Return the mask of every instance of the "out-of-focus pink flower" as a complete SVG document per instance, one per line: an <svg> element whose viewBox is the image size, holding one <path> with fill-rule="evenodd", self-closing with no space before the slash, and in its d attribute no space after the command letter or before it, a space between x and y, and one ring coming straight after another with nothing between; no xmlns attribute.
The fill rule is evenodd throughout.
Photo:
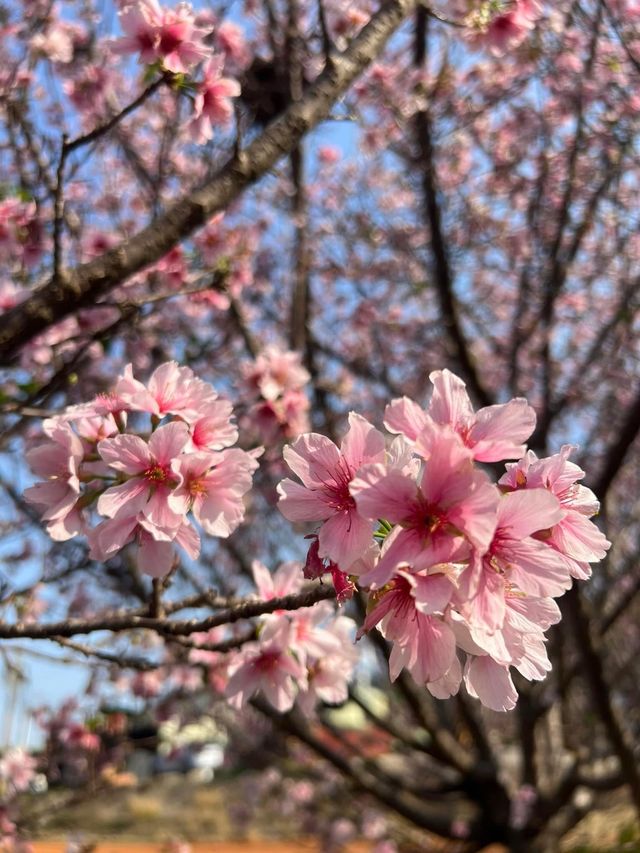
<svg viewBox="0 0 640 853"><path fill-rule="evenodd" d="M162 21L162 10L156 0L137 0L137 2L127 6L119 12L120 23L126 35L118 40L112 45L117 52L128 53L139 53L141 61L151 64L156 58L156 49L159 41L158 30Z"/></svg>
<svg viewBox="0 0 640 853"><path fill-rule="evenodd" d="M166 69L174 73L186 73L193 66L208 56L210 51L200 40L206 35L206 31L196 27L194 14L191 8L187 3L181 2L174 10L163 10L161 22L157 29L158 41L156 47L156 54Z"/></svg>
<svg viewBox="0 0 640 853"><path fill-rule="evenodd" d="M288 391L299 390L310 382L310 376L307 370L302 366L300 353L293 351L284 351L274 346L268 346L258 356L255 361L243 366L243 372L245 383L250 391L258 391L265 400L273 401L282 396Z"/></svg>
<svg viewBox="0 0 640 853"><path fill-rule="evenodd" d="M251 565L254 582L261 600L266 601L298 592L302 585L303 574L301 564L293 561L284 563L277 569L275 573L271 573L264 564L255 559Z"/></svg>
<svg viewBox="0 0 640 853"><path fill-rule="evenodd" d="M31 782L35 775L37 764L36 759L31 756L22 748L14 748L7 751L0 760L0 781L4 783L12 793L15 793L27 790Z"/></svg>
<svg viewBox="0 0 640 853"><path fill-rule="evenodd" d="M125 36L117 40L113 45L114 51L124 53L139 53L141 61L149 64L159 60L165 69L174 73L184 73L207 56L210 52L200 39L207 33L195 26L195 18L191 7L185 3L181 3L174 9L164 9L154 0L137 0L119 13L120 20Z"/></svg>
<svg viewBox="0 0 640 853"><path fill-rule="evenodd" d="M17 261L28 266L34 265L39 259L46 244L43 229L39 219L35 203L22 201L16 198L7 198L0 202L0 259L9 264L13 264Z"/></svg>
<svg viewBox="0 0 640 853"><path fill-rule="evenodd" d="M255 692L261 691L272 706L282 713L293 708L298 687L305 689L307 682L306 668L289 652L291 625L287 620L274 620L266 624L259 642L246 644L231 665L229 670L230 676L225 692L231 704L240 709Z"/></svg>
<svg viewBox="0 0 640 853"><path fill-rule="evenodd" d="M492 10L490 2L481 4L480 8L467 17L466 22L472 31L471 40L477 45L488 48L494 55L499 56L519 46L534 27L541 12L541 6L538 0L512 0L507 6L496 14Z"/></svg>
<svg viewBox="0 0 640 853"><path fill-rule="evenodd" d="M60 22L55 22L47 27L45 31L34 35L30 42L30 46L34 53L43 55L51 61L65 64L72 61L74 52L73 30L67 24Z"/></svg>
<svg viewBox="0 0 640 853"><path fill-rule="evenodd" d="M225 58L227 62L231 62L236 68L244 67L248 62L250 58L250 53L243 30L236 24L230 21L224 21L219 25L215 31L215 41L217 48L225 54Z"/></svg>

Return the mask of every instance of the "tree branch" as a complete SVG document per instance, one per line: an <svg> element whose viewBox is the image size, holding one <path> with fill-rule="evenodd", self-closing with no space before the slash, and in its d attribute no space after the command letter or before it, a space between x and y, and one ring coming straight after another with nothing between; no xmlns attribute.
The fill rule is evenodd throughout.
<svg viewBox="0 0 640 853"><path fill-rule="evenodd" d="M293 610L304 607L308 607L320 601L335 598L335 591L331 585L313 585L302 592L264 601L246 600L225 608L214 615L204 618L195 618L187 620L169 620L126 613L90 620L70 619L52 623L18 623L14 624L0 623L0 639L30 638L35 639L65 638L100 630L106 630L115 632L136 629L152 630L163 635L187 635L197 632L203 632L215 627L228 624L281 610Z"/></svg>

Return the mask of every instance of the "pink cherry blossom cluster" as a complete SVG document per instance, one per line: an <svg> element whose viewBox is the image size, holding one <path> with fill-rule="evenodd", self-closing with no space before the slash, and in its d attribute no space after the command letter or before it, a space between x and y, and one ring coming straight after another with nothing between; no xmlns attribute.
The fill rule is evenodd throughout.
<svg viewBox="0 0 640 853"><path fill-rule="evenodd" d="M6 751L0 759L0 802L6 802L18 793L28 790L29 786L35 775L37 764L36 760L21 748L14 748Z"/></svg>
<svg viewBox="0 0 640 853"><path fill-rule="evenodd" d="M25 498L40 510L51 538L62 541L83 533L88 537L93 559L107 560L132 541L138 546L138 565L142 571L155 577L169 573L174 561L174 547L179 544L192 559L199 555L200 537L189 517L190 513L207 534L227 538L244 519L243 497L250 489L260 450L248 452L232 447L239 435L232 421L232 405L219 397L210 385L196 377L190 369L169 361L156 369L146 385L135 378L129 364L110 394L100 394L90 403L68 408L63 414L43 422L47 441L27 452L28 463L40 481L25 491ZM146 429L131 431L128 424L142 421ZM94 527L90 522L96 513L104 519Z"/></svg>
<svg viewBox="0 0 640 853"><path fill-rule="evenodd" d="M263 617L257 641L245 644L239 652L229 656L225 694L233 706L239 708L259 690L279 712L289 711L296 702L304 713L311 714L318 700L336 705L347 700L349 683L358 657L354 646L355 624L351 618L335 614L335 606L325 600L312 606L289 612L282 611ZM261 599L268 600L300 591L302 583L301 565L294 562L284 564L272 575L265 566L255 560L252 566L254 580Z"/></svg>
<svg viewBox="0 0 640 853"><path fill-rule="evenodd" d="M0 758L0 853L33 853L33 849L30 844L18 837L18 804L17 795L28 790L36 774L37 766L37 761L22 748L13 748L7 750Z"/></svg>
<svg viewBox="0 0 640 853"><path fill-rule="evenodd" d="M37 213L36 203L28 201L23 201L17 198L8 198L0 202L0 260L6 264L13 264L17 262L27 267L32 266L40 259L45 245L45 238L43 229Z"/></svg>
<svg viewBox="0 0 640 853"><path fill-rule="evenodd" d="M256 429L264 443L273 443L283 438L289 439L294 438L309 429L309 400L304 390L310 381L310 376L307 370L302 366L300 354L293 351L283 351L275 346L267 346L255 360L243 366L244 383L249 395L259 398L250 408L247 421Z"/></svg>
<svg viewBox="0 0 640 853"><path fill-rule="evenodd" d="M404 667L437 698L455 694L464 678L467 691L493 710L513 709L517 696L509 670L513 666L527 679L543 679L550 668L543 633L561 617L554 599L570 588L573 578L586 579L590 574L589 563L603 559L610 543L590 519L599 509L593 492L577 483L585 473L568 459L571 447L542 460L523 445L535 428L535 412L522 398L474 412L463 382L448 370L432 372L433 393L427 410L406 397L392 401L385 411L385 427L395 435L387 450L385 436L360 415L352 413L340 449L326 437L312 433L301 436L283 452L286 461L301 483L287 478L278 485L280 512L292 522L321 522L308 554L306 576L331 572L339 597L353 580L369 591L368 614L360 633L377 627L392 644L389 673L394 680ZM496 484L476 463L494 463L516 458Z"/></svg>
<svg viewBox="0 0 640 853"><path fill-rule="evenodd" d="M158 63L164 70L173 74L189 74L196 65L204 62L202 80L194 84L193 114L188 124L188 131L194 142L203 144L212 138L214 126L227 126L234 114L231 99L240 95L240 85L236 80L222 76L226 56L215 55L204 39L210 35L210 26L206 28L197 25L197 18L188 3L181 3L174 9L165 9L155 0L137 0L126 4L119 14L125 36L115 41L114 48L118 53L138 53L141 61L148 64ZM244 58L244 42L237 27L223 24L218 42L232 64Z"/></svg>
<svg viewBox="0 0 640 853"><path fill-rule="evenodd" d="M155 0L138 0L124 4L119 14L120 22L125 35L114 43L114 48L120 53L139 53L140 60L146 64L160 63L164 69L176 74L185 73L208 56L211 52L203 42L203 38L207 35L207 31L197 26L193 11L187 3L181 3L174 9L165 9Z"/></svg>
<svg viewBox="0 0 640 853"><path fill-rule="evenodd" d="M541 3L537 0L508 0L497 3L493 0L484 0L474 6L465 19L465 23L473 31L472 40L480 46L488 48L492 54L499 56L517 47L527 38L542 13Z"/></svg>

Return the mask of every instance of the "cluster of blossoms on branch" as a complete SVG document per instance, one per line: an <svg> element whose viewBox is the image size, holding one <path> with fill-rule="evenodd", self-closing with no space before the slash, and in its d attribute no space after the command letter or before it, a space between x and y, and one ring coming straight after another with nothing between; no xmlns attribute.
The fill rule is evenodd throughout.
<svg viewBox="0 0 640 853"><path fill-rule="evenodd" d="M32 853L32 847L26 842L22 842L17 836L17 811L16 798L18 794L28 790L36 774L37 761L24 750L20 748L14 748L6 751L0 758L0 853Z"/></svg>
<svg viewBox="0 0 640 853"><path fill-rule="evenodd" d="M267 346L254 361L243 365L244 384L249 397L258 398L247 411L246 428L255 430L265 444L274 444L284 439L291 439L309 430L309 400L304 390L311 378L307 370L302 366L300 353L292 351L283 351L274 346Z"/></svg>
<svg viewBox="0 0 640 853"><path fill-rule="evenodd" d="M499 56L519 46L530 34L542 14L542 3L538 0L456 0L452 3L438 5L446 16L452 15L463 23L467 30L467 34L471 43L482 48L486 48L495 55Z"/></svg>
<svg viewBox="0 0 640 853"><path fill-rule="evenodd" d="M352 619L336 613L332 603L325 601L293 611L281 611L262 617L257 641L245 644L240 651L215 660L217 677L221 677L221 663L225 666L224 692L233 706L240 708L255 692L260 691L276 709L283 712L291 709L295 702L308 716L319 701L337 705L347 700L348 684L351 680L358 656L353 642L356 626ZM299 592L303 584L302 565L295 562L285 563L272 575L264 565L254 560L252 571L258 594L264 601Z"/></svg>
<svg viewBox="0 0 640 853"><path fill-rule="evenodd" d="M249 452L233 447L239 435L232 421L232 405L219 397L210 385L194 376L190 369L169 361L156 369L146 385L135 378L129 365L111 393L97 396L91 403L68 408L62 415L44 421L44 431L49 441L28 451L27 461L41 481L25 491L25 498L39 509L51 538L62 541L83 533L89 539L93 559L107 560L132 541L138 545L138 564L141 571L156 577L167 574L173 566L177 544L192 558L198 557L201 537L189 517L190 513L208 535L227 538L244 519L243 497L250 489L260 450ZM94 527L91 523L96 514L104 519Z"/></svg>
<svg viewBox="0 0 640 853"><path fill-rule="evenodd" d="M189 131L194 141L202 145L213 137L213 127L228 125L233 115L232 98L240 95L240 84L234 79L223 77L225 55L234 60L243 60L245 56L244 42L238 29L232 25L226 24L218 40L226 55L215 54L210 44L212 32L212 20L203 19L204 26L199 26L192 8L186 3L181 3L174 9L166 9L154 0L139 0L133 3L125 3L119 14L120 20L125 36L115 41L114 48L120 53L138 53L141 62L158 67L172 75L189 75L195 66L202 64L202 80L188 83L193 92L193 112L189 125Z"/></svg>
<svg viewBox="0 0 640 853"><path fill-rule="evenodd" d="M523 398L473 411L463 381L447 370L431 373L434 391L427 410L406 397L392 401L385 411L385 427L396 436L388 447L384 435L362 417L354 413L340 449L326 437L312 433L301 436L283 452L288 465L301 482L286 479L278 485L280 511L292 522L322 522L310 547L304 574L310 578L331 572L338 597L349 597L356 583L368 591L368 612L360 634L377 626L392 645L389 673L394 680L404 667L437 698L456 694L463 679L468 692L494 711L514 708L517 695L509 670L513 666L527 679L542 679L550 669L543 633L561 617L554 599L570 588L573 579L589 578L590 564L603 558L610 544L590 519L599 509L593 492L577 483L585 473L569 460L570 446L543 460L523 445L535 428L535 413ZM476 463L494 463L516 458L496 484Z"/></svg>
<svg viewBox="0 0 640 853"><path fill-rule="evenodd" d="M523 444L535 429L535 413L523 398L473 411L463 381L447 370L431 373L434 390L427 410L408 398L393 400L385 411L385 426L394 436L390 441L361 415L353 413L340 448L321 434L305 433L284 449L284 459L300 482L285 478L278 486L279 509L291 522L322 522L311 540L305 567L286 566L272 579L264 567L254 565L255 582L264 600L299 591L303 576L312 580L330 573L339 603L350 598L358 587L368 593L367 615L359 634L378 628L391 643L390 674L394 680L404 667L437 698L456 694L463 679L468 692L496 711L513 709L518 696L509 672L512 666L528 679L543 679L550 668L544 632L561 617L555 601L577 580L590 577L590 563L603 559L610 543L590 519L599 509L593 492L578 483L585 473L569 459L572 447L541 460ZM158 367L145 386L127 368L110 395L99 395L91 404L72 407L43 425L49 441L26 454L33 471L44 480L26 491L25 498L40 508L51 537L60 541L85 532L95 559L106 560L132 541L138 545L140 570L157 577L171 570L178 544L193 558L199 554L199 533L188 518L189 512L208 535L227 537L241 523L258 453L231 448L239 436L231 421L232 407L186 367L170 362ZM318 624L331 619L332 605L319 604L293 613L278 613L262 618L257 641L220 660L225 693L240 705L258 689L280 710L290 709L298 696L309 711L318 697L331 702L343 697L355 661L345 651L351 621L339 616L328 629ZM255 375L264 396L281 391L281 377L265 368ZM512 459L496 484L480 466ZM146 414L151 428L140 434L129 429ZM93 508L105 519L92 528L89 521ZM288 377L295 366L287 359L280 365Z"/></svg>

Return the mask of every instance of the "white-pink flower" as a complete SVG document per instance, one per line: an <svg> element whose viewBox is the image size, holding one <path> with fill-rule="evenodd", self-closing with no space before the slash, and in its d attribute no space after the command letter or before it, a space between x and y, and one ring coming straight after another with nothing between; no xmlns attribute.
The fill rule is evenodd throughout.
<svg viewBox="0 0 640 853"><path fill-rule="evenodd" d="M226 696L234 707L241 708L256 692L261 691L272 706L281 712L289 711L293 706L298 689L307 689L307 670L291 653L289 649L292 626L288 619L275 619L267 623L258 642L246 644L231 664L229 669L230 677L225 690Z"/></svg>
<svg viewBox="0 0 640 853"><path fill-rule="evenodd" d="M252 476L258 465L254 456L242 450L235 448L216 453L202 452L187 454L175 459L172 468L179 485L168 498L169 506L179 518L190 510L206 532L212 535L227 538L243 520L245 511L243 497L252 486Z"/></svg>
<svg viewBox="0 0 640 853"><path fill-rule="evenodd" d="M37 763L36 759L31 756L22 748L14 748L8 750L0 760L0 780L4 782L12 793L15 793L27 790L35 774Z"/></svg>
<svg viewBox="0 0 640 853"><path fill-rule="evenodd" d="M344 571L363 555L371 539L372 525L358 513L355 501L349 490L350 484L362 466L368 463L376 463L384 460L384 436L365 419L353 412L349 416L350 427L338 449L334 443L324 436L314 433L301 436L289 447L284 448L284 459L302 482L303 486L288 478L278 484L279 509L289 521L324 521L319 531L319 557L333 561Z"/></svg>
<svg viewBox="0 0 640 853"><path fill-rule="evenodd" d="M160 427L151 436L148 443L138 436L127 434L105 439L98 444L98 451L104 462L117 471L127 475L125 482L108 488L98 499L97 508L99 513L110 518L120 516L135 517L140 511L155 526L162 529L175 529L182 523L184 514L173 510L169 504L169 497L174 489L181 484L181 476L172 466L187 442L189 435L186 424L174 422Z"/></svg>
<svg viewBox="0 0 640 853"><path fill-rule="evenodd" d="M233 107L231 99L239 96L241 91L240 84L236 80L222 76L224 61L221 57L215 56L210 58L204 68L204 78L198 85L194 101L194 113L189 125L189 130L195 142L203 144L213 137L214 128L218 126L227 126L231 121L233 114Z"/></svg>
<svg viewBox="0 0 640 853"><path fill-rule="evenodd" d="M429 377L434 387L430 404L426 411L413 401L406 397L394 400L387 407L385 413L385 425L391 432L403 434L407 439L414 441L428 421L452 427L472 453L473 458L482 462L493 462L520 457L527 450L524 444L535 428L536 414L524 398L516 398L507 403L485 407L474 413L464 382L454 374L446 370L432 372Z"/></svg>

